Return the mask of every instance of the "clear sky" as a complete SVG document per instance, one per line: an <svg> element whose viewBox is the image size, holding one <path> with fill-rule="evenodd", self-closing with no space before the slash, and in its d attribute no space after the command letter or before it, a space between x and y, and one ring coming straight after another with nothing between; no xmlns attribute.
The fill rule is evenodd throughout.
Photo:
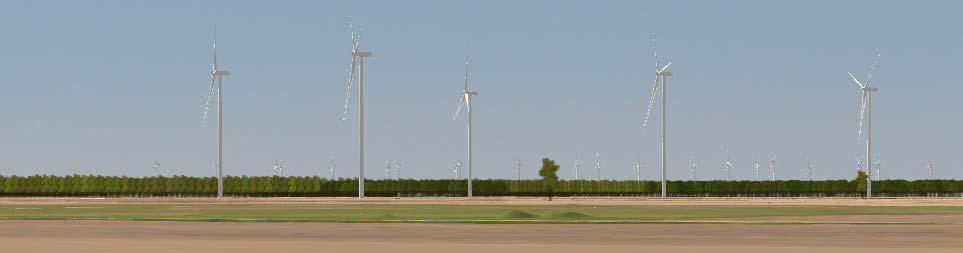
<svg viewBox="0 0 963 253"><path fill-rule="evenodd" d="M778 179L802 179L806 155L814 161L816 179L854 177L855 155L864 153L864 143L857 139L859 97L846 72L865 77L877 52L883 54L873 82L880 90L874 97L874 155L882 159L882 178L927 178L923 160L935 161L935 177L963 179L963 137L960 133L963 86L960 75L963 39L960 1L302 1L9 1L0 1L0 174L98 173L149 176L155 159L166 171L198 176L214 176L215 127L201 127L201 115L207 95L213 28L216 24L220 64L231 71L224 84L225 168L228 174L270 175L274 154L285 161L289 175L328 175L329 154L333 152L338 177L357 176L357 105L348 121L340 121L351 43L346 21L349 14L366 35L362 47L375 53L366 63L367 175L382 179L386 160L403 162L402 178L452 178L452 161L466 159L465 122L449 120L461 94L464 56L472 56L472 87L481 93L474 99L476 176L480 178L510 178L514 160L522 161L524 178L536 178L539 159L546 154L564 165L559 175L571 179L570 166L578 156L586 174L592 174L595 152L600 152L603 178L622 179L633 177L632 162L645 161L644 178L658 178L658 113L644 137L640 128L655 70L648 33L656 32L660 55L672 61L675 75L668 80L669 178L686 178L690 156L699 162L698 179L720 178L727 153L736 163L732 178L750 178L753 159L765 165L771 152L778 156Z"/></svg>

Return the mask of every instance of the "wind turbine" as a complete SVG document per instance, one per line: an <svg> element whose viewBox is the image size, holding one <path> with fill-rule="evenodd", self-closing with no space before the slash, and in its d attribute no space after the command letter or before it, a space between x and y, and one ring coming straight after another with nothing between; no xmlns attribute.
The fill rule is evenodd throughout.
<svg viewBox="0 0 963 253"><path fill-rule="evenodd" d="M516 160L515 162L514 160L514 171L515 173L517 182L520 179L521 163L520 162Z"/></svg>
<svg viewBox="0 0 963 253"><path fill-rule="evenodd" d="M649 99L648 108L644 117L642 130L644 134L648 120L654 106L655 99L658 95L658 92L661 86L662 94L661 93L662 101L661 114L662 118L661 141L661 197L664 198L667 196L667 186L666 182L667 164L666 133L666 85L665 78L673 75L672 71L666 71L671 64L671 61L664 65L662 63L659 59L657 53L654 33L650 33L653 52L656 62L656 76L651 94Z"/></svg>
<svg viewBox="0 0 963 253"><path fill-rule="evenodd" d="M599 154L600 153L596 152L595 157L595 168L594 166L596 176L596 180L599 181L601 180L600 175L601 166Z"/></svg>
<svg viewBox="0 0 963 253"><path fill-rule="evenodd" d="M453 164L453 171L455 175L455 179L458 180L462 179L461 178L461 171L462 163L460 160L456 160Z"/></svg>
<svg viewBox="0 0 963 253"><path fill-rule="evenodd" d="M576 156L576 158L574 162L571 166L572 166L572 171L574 176L574 180L579 180L580 176L580 162L578 156Z"/></svg>
<svg viewBox="0 0 963 253"><path fill-rule="evenodd" d="M881 168L881 159L879 159L877 158L875 162L876 170L875 176L874 180L875 180L879 181L881 176L880 170Z"/></svg>
<svg viewBox="0 0 963 253"><path fill-rule="evenodd" d="M277 155L274 156L273 175L276 176L284 177L284 172L283 161L278 159Z"/></svg>
<svg viewBox="0 0 963 253"><path fill-rule="evenodd" d="M472 187L473 176L472 175L472 116L473 110L471 101L473 96L477 96L478 92L469 90L469 59L467 56L465 60L465 65L464 88L456 110L451 120L455 120L464 106L467 112L467 148L468 152L467 169L467 197L471 198L473 196Z"/></svg>
<svg viewBox="0 0 963 253"><path fill-rule="evenodd" d="M400 179L400 172L402 165L400 162L401 161L396 161L394 165L394 171L395 177L396 179Z"/></svg>
<svg viewBox="0 0 963 253"><path fill-rule="evenodd" d="M770 154L770 167L769 180L771 181L775 181L776 175L776 157L774 153L772 154Z"/></svg>
<svg viewBox="0 0 963 253"><path fill-rule="evenodd" d="M695 180L696 172L698 165L694 158L690 156L690 160L689 177L689 181L693 181Z"/></svg>
<svg viewBox="0 0 963 253"><path fill-rule="evenodd" d="M343 113L342 114L342 121L346 120L348 116L350 101L351 89L354 82L355 70L358 69L359 83L359 100L358 104L359 110L359 157L358 198L364 198L364 183L365 179L364 174L364 96L365 92L364 85L364 59L372 56L372 52L368 51L361 51L360 47L361 37L360 33L355 31L350 17L349 16L348 26L351 31L352 47L351 53L352 57L351 63L349 69L349 76L347 82L347 88Z"/></svg>
<svg viewBox="0 0 963 253"><path fill-rule="evenodd" d="M209 89L209 95L205 105L205 109L202 118L202 126L207 126L207 120L211 107L211 103L216 103L217 123L217 157L215 165L217 176L217 197L222 199L224 188L223 181L222 140L223 114L222 107L223 103L221 95L222 95L222 84L224 76L229 75L229 71L217 68L216 40L216 28L215 31L213 49L213 59L210 84ZM216 86L215 85L215 80L217 81Z"/></svg>
<svg viewBox="0 0 963 253"><path fill-rule="evenodd" d="M873 172L872 168L871 149L871 128L872 102L871 98L872 92L876 92L879 90L875 87L872 87L870 82L873 73L879 69L878 61L881 54L877 54L872 67L865 81L866 82L861 82L852 75L852 73L848 73L855 84L854 86L861 91L860 96L860 110L858 139L862 139L862 135L864 116L865 114L866 128L866 156L867 178L866 197L868 198L872 197L872 180Z"/></svg>
<svg viewBox="0 0 963 253"><path fill-rule="evenodd" d="M807 160L807 165L805 171L804 171L808 178L808 180L812 181L813 179L813 174L814 164L811 159L807 156L805 156L806 162Z"/></svg>
<svg viewBox="0 0 963 253"><path fill-rule="evenodd" d="M335 166L334 156L334 152L331 152L329 158L329 167L330 179L334 179L334 175L336 164Z"/></svg>
<svg viewBox="0 0 963 253"><path fill-rule="evenodd" d="M734 166L735 166L735 162L733 161L729 158L726 158L728 159L724 162L723 171L726 176L727 181L728 180L731 180L731 171Z"/></svg>
<svg viewBox="0 0 963 253"><path fill-rule="evenodd" d="M154 160L153 167L153 171L159 175L160 173L160 165L158 161L156 160Z"/></svg>
<svg viewBox="0 0 963 253"><path fill-rule="evenodd" d="M385 178L386 180L391 179L392 175L393 166L392 166L391 162L386 160L385 162L386 166L385 173Z"/></svg>
<svg viewBox="0 0 963 253"><path fill-rule="evenodd" d="M936 179L932 176L934 175L935 163L936 162L930 162L924 166L928 169L928 174L930 179ZM926 163L924 160L924 164Z"/></svg>
<svg viewBox="0 0 963 253"><path fill-rule="evenodd" d="M642 163L639 161L635 161L634 164L633 169L636 177L636 181L641 181L641 177Z"/></svg>
<svg viewBox="0 0 963 253"><path fill-rule="evenodd" d="M856 165L857 172L862 171L862 168L863 162L859 156L860 155L854 155L855 157L856 163L857 167Z"/></svg>
<svg viewBox="0 0 963 253"><path fill-rule="evenodd" d="M759 174L760 168L761 166L759 161L757 160L752 162L754 163L752 164L754 177L756 181L759 181Z"/></svg>

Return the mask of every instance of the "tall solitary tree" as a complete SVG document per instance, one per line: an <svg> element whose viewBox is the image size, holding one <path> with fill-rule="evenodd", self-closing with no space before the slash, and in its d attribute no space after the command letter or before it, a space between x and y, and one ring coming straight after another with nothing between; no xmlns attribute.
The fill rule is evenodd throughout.
<svg viewBox="0 0 963 253"><path fill-rule="evenodd" d="M547 158L543 158L542 163L543 164L538 174L542 177L543 188L547 191L548 195L548 200L551 201L554 193L554 190L557 184L558 180L557 172L560 167L554 161Z"/></svg>

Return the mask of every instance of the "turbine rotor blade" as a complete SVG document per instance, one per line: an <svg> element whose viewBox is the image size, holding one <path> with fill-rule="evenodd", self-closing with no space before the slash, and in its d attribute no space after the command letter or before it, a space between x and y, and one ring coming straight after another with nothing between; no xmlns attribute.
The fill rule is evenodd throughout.
<svg viewBox="0 0 963 253"><path fill-rule="evenodd" d="M345 101L342 114L342 121L346 120L348 116L350 106L351 98L350 96L355 75L356 65L357 67L356 60L358 57L356 53L359 47L360 39L355 37L354 33L352 31L352 60L349 69L349 76L347 81Z"/></svg>
<svg viewBox="0 0 963 253"><path fill-rule="evenodd" d="M656 45L655 33L650 33L650 37L652 46L653 54L655 58L656 64L656 69L658 72L661 67L657 52Z"/></svg>
<svg viewBox="0 0 963 253"><path fill-rule="evenodd" d="M662 67L663 68L658 71L658 72L662 72L666 70L672 63L671 60L669 63Z"/></svg>
<svg viewBox="0 0 963 253"><path fill-rule="evenodd" d="M857 84L859 89L865 88L865 86L854 77L851 72L848 72L848 73L851 77L853 81Z"/></svg>
<svg viewBox="0 0 963 253"><path fill-rule="evenodd" d="M216 102L215 91L215 87L216 69L211 72L211 77L209 89L209 94L205 104L205 108L202 117L202 127L207 127L207 121L211 106Z"/></svg>
<svg viewBox="0 0 963 253"><path fill-rule="evenodd" d="M879 69L878 61L879 61L880 54L878 52L873 63L873 66L870 71L866 80L865 85L870 85L870 81L872 77L873 73Z"/></svg>
<svg viewBox="0 0 963 253"><path fill-rule="evenodd" d="M463 94L458 104L457 108L452 117L452 120L456 120L457 118L457 117L462 110L466 103L466 95Z"/></svg>
<svg viewBox="0 0 963 253"><path fill-rule="evenodd" d="M655 98L656 98L659 87L659 79L658 75L654 81L654 83L653 88L651 93L650 96L646 113L643 119L642 133L644 134L646 129L648 120L652 111L653 110L655 105L654 106Z"/></svg>

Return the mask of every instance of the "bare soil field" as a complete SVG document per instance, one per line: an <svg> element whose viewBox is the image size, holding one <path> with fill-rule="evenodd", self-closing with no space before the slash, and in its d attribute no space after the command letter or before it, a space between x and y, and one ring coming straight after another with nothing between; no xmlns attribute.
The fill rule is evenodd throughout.
<svg viewBox="0 0 963 253"><path fill-rule="evenodd" d="M0 221L0 243L4 252L95 252L99 253L128 252L154 253L159 252L381 252L404 253L443 252L639 252L658 250L669 252L950 252L960 252L963 247L963 225L847 225L839 224L787 225L709 224L403 224L289 223L151 222L99 221Z"/></svg>

